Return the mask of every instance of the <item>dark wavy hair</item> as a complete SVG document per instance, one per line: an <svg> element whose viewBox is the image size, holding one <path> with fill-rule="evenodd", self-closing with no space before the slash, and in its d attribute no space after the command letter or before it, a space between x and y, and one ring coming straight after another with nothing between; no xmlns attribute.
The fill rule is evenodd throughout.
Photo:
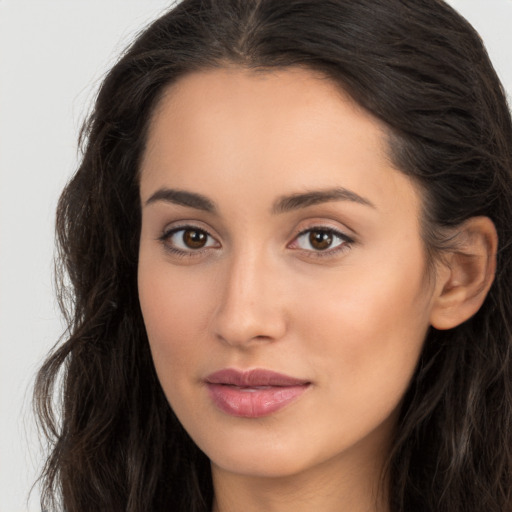
<svg viewBox="0 0 512 512"><path fill-rule="evenodd" d="M144 30L105 77L93 110L81 133L82 161L61 196L57 211L58 271L61 304L69 324L66 334L48 357L38 375L35 390L35 410L52 447L42 474L42 509L72 512L209 511L213 494L209 462L180 425L163 394L153 366L138 300L137 273L140 215L138 175L151 116L163 93L182 76L197 70L227 66L267 70L297 66L323 73L387 127L393 163L418 183L423 192L423 235L429 256L436 258L443 249L443 228L453 227L474 216L489 216L500 236L496 278L482 307L470 320L448 331L429 330L414 377L404 398L388 464L390 505L392 512L512 512L512 124L505 94L477 33L457 12L439 0L184 0Z"/></svg>

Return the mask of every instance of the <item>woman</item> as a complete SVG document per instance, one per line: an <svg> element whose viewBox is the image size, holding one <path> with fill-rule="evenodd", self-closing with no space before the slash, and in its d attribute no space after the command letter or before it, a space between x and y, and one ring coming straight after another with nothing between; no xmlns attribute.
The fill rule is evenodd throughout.
<svg viewBox="0 0 512 512"><path fill-rule="evenodd" d="M38 376L36 402L42 423L54 444L44 472L43 507L62 506L66 511L231 510L511 511L511 326L512 124L503 91L476 32L448 6L436 0L287 1L185 0L142 33L105 78L93 113L83 132L84 155L80 167L61 197L57 222L61 262L71 281L62 296L70 312L67 340L49 358ZM58 426L52 414L52 395L61 369L63 416Z"/></svg>

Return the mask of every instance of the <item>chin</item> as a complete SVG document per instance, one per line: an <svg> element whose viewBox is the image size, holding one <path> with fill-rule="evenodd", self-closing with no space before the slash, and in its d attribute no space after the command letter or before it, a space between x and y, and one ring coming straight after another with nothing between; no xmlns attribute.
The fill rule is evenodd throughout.
<svg viewBox="0 0 512 512"><path fill-rule="evenodd" d="M203 443L199 440L198 445L208 457L213 465L226 472L259 478L285 478L299 474L317 465L323 460L321 446L315 451L314 446L304 441L308 437L288 436L286 440L271 434L271 428L267 429L264 435L243 436L231 435L228 440L218 440L211 442Z"/></svg>
<svg viewBox="0 0 512 512"><path fill-rule="evenodd" d="M310 464L303 460L298 460L294 457L273 453L269 456L266 454L261 454L257 457L249 457L242 454L234 454L230 457L223 457L219 459L211 459L212 465L217 467L224 471L246 477L276 479L296 476L309 468Z"/></svg>

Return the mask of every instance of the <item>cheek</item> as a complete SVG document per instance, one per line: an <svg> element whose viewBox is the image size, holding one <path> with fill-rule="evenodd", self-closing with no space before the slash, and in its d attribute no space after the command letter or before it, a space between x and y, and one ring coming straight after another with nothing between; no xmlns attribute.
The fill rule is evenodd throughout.
<svg viewBox="0 0 512 512"><path fill-rule="evenodd" d="M319 380L328 375L324 383L331 391L333 400L347 398L339 389L350 389L354 404L375 401L389 402L388 407L399 401L406 388L415 369L429 324L428 319L429 294L425 291L424 275L420 266L398 263L379 268L372 266L367 268L349 269L336 279L326 279L322 286L310 286L296 303L298 328L304 343L309 343L306 349L313 367L319 372Z"/></svg>
<svg viewBox="0 0 512 512"><path fill-rule="evenodd" d="M170 272L171 265L145 265L143 260L139 267L139 299L151 350L157 372L165 389L167 381L180 374L189 374L197 372L194 355L200 351L204 354L208 347L201 342L207 335L207 327L212 305L212 287L200 278L189 279L181 273Z"/></svg>

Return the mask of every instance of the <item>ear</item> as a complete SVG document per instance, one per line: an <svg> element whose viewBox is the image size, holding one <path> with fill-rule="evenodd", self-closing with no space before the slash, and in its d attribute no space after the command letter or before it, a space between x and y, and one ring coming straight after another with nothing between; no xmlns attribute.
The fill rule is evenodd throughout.
<svg viewBox="0 0 512 512"><path fill-rule="evenodd" d="M450 329L464 322L476 313L482 305L494 279L496 267L496 259L498 239L495 227L492 221L487 217L472 217L457 228L455 240L456 246L442 257L442 261L438 263L436 274L436 283L430 317L430 322L433 327L439 329Z"/></svg>

